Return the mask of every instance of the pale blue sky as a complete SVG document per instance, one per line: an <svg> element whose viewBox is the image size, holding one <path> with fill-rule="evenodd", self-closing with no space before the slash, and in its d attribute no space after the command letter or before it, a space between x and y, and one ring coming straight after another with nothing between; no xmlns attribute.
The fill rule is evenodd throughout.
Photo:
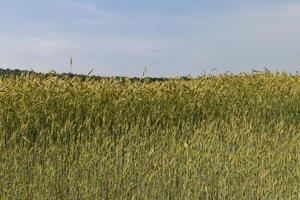
<svg viewBox="0 0 300 200"><path fill-rule="evenodd" d="M171 0L55 0L48 1L42 0L0 0L0 67L7 68L33 69L37 71L46 72L52 69L58 72L69 72L69 57L73 56L74 61L73 72L87 74L92 68L97 75L141 76L144 66L147 66L149 76L178 76L191 74L195 76L215 68L220 72L248 72L252 69L261 69L265 67L275 70L282 70L293 72L300 69L300 0L212 0L208 1L192 0L177 1Z"/></svg>

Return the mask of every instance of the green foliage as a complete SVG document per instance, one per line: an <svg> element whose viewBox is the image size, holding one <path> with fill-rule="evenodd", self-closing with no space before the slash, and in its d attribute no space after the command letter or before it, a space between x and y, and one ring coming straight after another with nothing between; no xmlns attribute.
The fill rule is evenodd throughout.
<svg viewBox="0 0 300 200"><path fill-rule="evenodd" d="M202 76L196 79L180 79L158 80L144 79L138 80L123 78L103 78L58 76L51 74L44 76L33 74L11 75L0 77L0 186L0 199L295 199L300 198L300 76L265 73L210 76Z"/></svg>

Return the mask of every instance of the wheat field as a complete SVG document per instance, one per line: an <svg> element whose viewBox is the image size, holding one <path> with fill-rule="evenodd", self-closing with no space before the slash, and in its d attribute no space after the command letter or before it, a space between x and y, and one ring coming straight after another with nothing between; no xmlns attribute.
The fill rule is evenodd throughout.
<svg viewBox="0 0 300 200"><path fill-rule="evenodd" d="M68 77L66 76L28 74L0 76L0 199L230 199L300 199L300 76L281 73L260 72L258 73L231 75L203 75L194 79L169 79L163 80L118 78Z"/></svg>

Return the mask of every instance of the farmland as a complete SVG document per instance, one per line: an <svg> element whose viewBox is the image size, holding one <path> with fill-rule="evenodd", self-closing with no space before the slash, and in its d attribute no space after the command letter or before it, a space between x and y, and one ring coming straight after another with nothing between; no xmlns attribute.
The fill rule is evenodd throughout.
<svg viewBox="0 0 300 200"><path fill-rule="evenodd" d="M205 75L192 79L159 79L99 78L91 77L47 75L28 73L1 75L0 81L0 199L295 199L300 198L300 76L281 73L260 72L256 73L233 75Z"/></svg>

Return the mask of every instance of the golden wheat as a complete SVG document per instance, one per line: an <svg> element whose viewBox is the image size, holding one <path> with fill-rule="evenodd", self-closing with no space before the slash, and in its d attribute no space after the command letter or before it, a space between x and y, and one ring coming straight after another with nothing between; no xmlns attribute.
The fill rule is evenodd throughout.
<svg viewBox="0 0 300 200"><path fill-rule="evenodd" d="M30 74L3 76L0 80L0 198L5 199L296 199L300 197L300 77L282 73L274 74L266 72L252 74L204 76L194 79L171 79L164 81L155 81L145 78L140 81L126 78L104 79L75 77L71 78L52 75L44 76Z"/></svg>

